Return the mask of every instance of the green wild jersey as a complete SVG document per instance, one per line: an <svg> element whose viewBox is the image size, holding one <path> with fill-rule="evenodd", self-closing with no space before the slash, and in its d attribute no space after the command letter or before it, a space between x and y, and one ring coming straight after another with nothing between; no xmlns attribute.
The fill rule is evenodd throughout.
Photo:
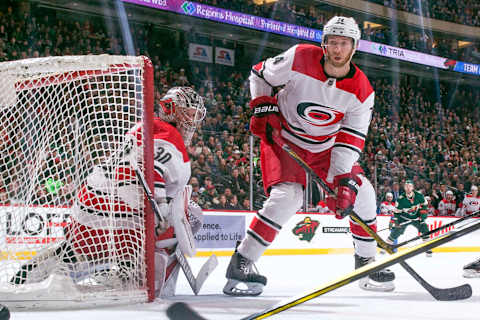
<svg viewBox="0 0 480 320"><path fill-rule="evenodd" d="M427 203L423 195L417 191L413 191L413 196L409 199L404 193L397 199L396 206L395 214L408 219L416 219L420 217L420 209L427 210Z"/></svg>

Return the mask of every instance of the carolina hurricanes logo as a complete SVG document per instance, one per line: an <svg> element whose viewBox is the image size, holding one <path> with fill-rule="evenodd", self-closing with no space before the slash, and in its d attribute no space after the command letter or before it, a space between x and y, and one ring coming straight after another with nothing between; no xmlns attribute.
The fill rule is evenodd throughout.
<svg viewBox="0 0 480 320"><path fill-rule="evenodd" d="M310 124L317 126L328 126L334 124L338 122L343 118L344 114L329 107L309 102L301 103L297 106L297 113L305 120Z"/></svg>

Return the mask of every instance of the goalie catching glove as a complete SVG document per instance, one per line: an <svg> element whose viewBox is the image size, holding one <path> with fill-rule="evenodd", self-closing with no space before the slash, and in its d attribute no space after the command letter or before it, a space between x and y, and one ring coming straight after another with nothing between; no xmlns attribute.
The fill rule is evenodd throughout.
<svg viewBox="0 0 480 320"><path fill-rule="evenodd" d="M250 102L250 107L253 114L250 121L250 129L253 134L257 136L264 141L270 144L273 144L272 133L275 129L279 131L281 130L281 121L279 108L277 100L275 97L265 96L261 96L254 99Z"/></svg>
<svg viewBox="0 0 480 320"><path fill-rule="evenodd" d="M333 183L334 189L337 197L327 197L327 204L328 208L334 212L337 219L342 219L350 213L353 209L357 194L360 187L362 183L361 179L355 174L347 173L335 177Z"/></svg>

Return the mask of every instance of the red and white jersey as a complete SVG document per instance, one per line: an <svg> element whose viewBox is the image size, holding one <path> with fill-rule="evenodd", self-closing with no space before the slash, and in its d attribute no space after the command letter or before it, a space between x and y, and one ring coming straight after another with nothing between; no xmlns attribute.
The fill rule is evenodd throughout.
<svg viewBox="0 0 480 320"><path fill-rule="evenodd" d="M115 214L115 225L120 228L132 228L136 220L137 214L143 207L144 192L142 187L136 179L134 171L130 164L129 157L122 154L118 159L110 159L107 163L94 167L93 171L89 174L84 185L79 192L76 205L79 210L75 210L75 218L79 223L93 227L99 227L111 225L111 213ZM154 157L154 190L155 198L162 197L174 198L178 194L183 191L189 180L191 171L189 158L182 138L176 127L157 118L153 121ZM127 133L127 140L130 139L137 147L142 145L142 125L137 125ZM135 147L132 152L137 152Z"/></svg>
<svg viewBox="0 0 480 320"><path fill-rule="evenodd" d="M461 217L462 216L469 215L479 210L480 210L480 197L475 197L469 194L468 196L467 194L463 201L460 205L458 210L457 211L456 215Z"/></svg>
<svg viewBox="0 0 480 320"><path fill-rule="evenodd" d="M387 201L383 201L380 206L380 213L383 214L390 215L394 213L395 207L395 202L391 201L392 202Z"/></svg>
<svg viewBox="0 0 480 320"><path fill-rule="evenodd" d="M442 216L450 216L455 215L456 207L456 203L454 199L451 200L443 199L439 202L438 207L439 215Z"/></svg>
<svg viewBox="0 0 480 320"><path fill-rule="evenodd" d="M374 91L364 73L355 64L350 64L350 71L345 77L337 79L326 74L323 67L324 58L323 51L320 47L307 44L296 45L279 55L259 63L253 67L250 79L250 88L252 99L260 96L271 95L273 87L280 89L277 94L277 98L280 110L284 118L281 135L294 144L311 152L318 153L333 148L331 159L332 166L329 171L328 180L339 174L349 172L363 150L366 136L371 118L374 101Z"/></svg>
<svg viewBox="0 0 480 320"><path fill-rule="evenodd" d="M427 207L427 211L429 216L434 216L438 215L438 211L433 205L429 204Z"/></svg>

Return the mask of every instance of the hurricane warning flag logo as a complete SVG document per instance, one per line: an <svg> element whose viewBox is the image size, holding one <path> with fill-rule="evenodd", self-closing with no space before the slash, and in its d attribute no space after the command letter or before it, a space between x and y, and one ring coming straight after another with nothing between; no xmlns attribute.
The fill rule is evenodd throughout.
<svg viewBox="0 0 480 320"><path fill-rule="evenodd" d="M315 220L311 220L311 218L309 217L305 217L302 221L296 224L292 231L294 235L298 236L299 239L302 240L310 242L314 236L316 231L320 224L319 222Z"/></svg>
<svg viewBox="0 0 480 320"><path fill-rule="evenodd" d="M307 102L305 103L300 103L297 107L297 113L305 120L310 124L316 126L329 126L338 122L343 118L344 114L338 111L331 108L314 103Z"/></svg>

